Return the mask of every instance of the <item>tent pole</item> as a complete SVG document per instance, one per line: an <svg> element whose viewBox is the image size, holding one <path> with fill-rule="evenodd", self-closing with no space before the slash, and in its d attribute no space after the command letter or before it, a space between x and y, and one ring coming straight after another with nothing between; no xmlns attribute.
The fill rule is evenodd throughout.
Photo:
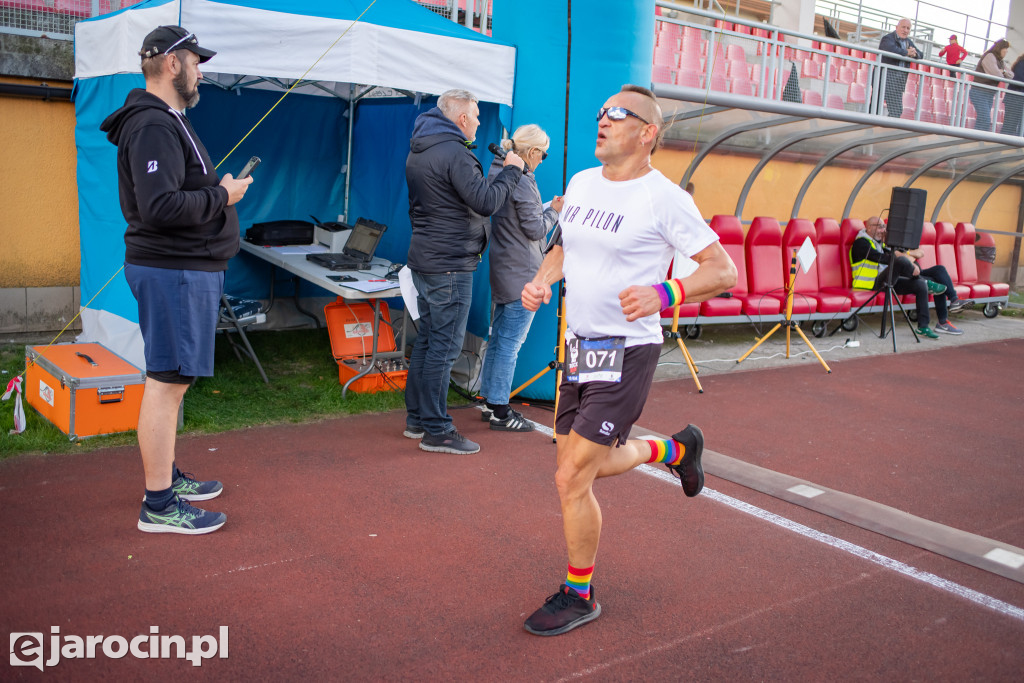
<svg viewBox="0 0 1024 683"><path fill-rule="evenodd" d="M345 172L344 211L342 222L348 223L350 193L350 187L352 156L352 149L354 129L354 111L356 102L355 93L355 85L350 83L350 92L348 116L348 127L347 148Z"/></svg>

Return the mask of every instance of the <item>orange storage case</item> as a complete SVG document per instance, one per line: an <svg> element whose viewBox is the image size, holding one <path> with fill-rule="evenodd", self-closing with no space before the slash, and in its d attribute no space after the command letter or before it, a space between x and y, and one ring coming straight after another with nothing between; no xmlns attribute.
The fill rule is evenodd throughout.
<svg viewBox="0 0 1024 683"><path fill-rule="evenodd" d="M373 307L367 303L349 303L340 298L324 307L332 353L339 367L339 383L344 384L365 368L364 362L368 362L372 351ZM352 383L348 388L358 393L374 393L379 391L404 390L408 370L395 370L383 373L375 369ZM390 311L386 302L380 302L381 320L379 324L377 347L377 353L389 353L397 350L391 322Z"/></svg>
<svg viewBox="0 0 1024 683"><path fill-rule="evenodd" d="M25 397L29 405L73 440L84 437L135 430L137 426L146 373L98 343L45 345L26 347Z"/></svg>

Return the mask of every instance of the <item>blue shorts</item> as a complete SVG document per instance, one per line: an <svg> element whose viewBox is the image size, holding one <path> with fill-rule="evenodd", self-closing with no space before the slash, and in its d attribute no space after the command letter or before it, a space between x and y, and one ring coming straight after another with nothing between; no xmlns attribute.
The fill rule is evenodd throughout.
<svg viewBox="0 0 1024 683"><path fill-rule="evenodd" d="M145 346L146 370L155 372L174 371L186 376L212 376L214 367L214 344L225 275L223 271L213 272L167 269L135 265L126 263L124 269L126 280L138 303L139 322Z"/></svg>

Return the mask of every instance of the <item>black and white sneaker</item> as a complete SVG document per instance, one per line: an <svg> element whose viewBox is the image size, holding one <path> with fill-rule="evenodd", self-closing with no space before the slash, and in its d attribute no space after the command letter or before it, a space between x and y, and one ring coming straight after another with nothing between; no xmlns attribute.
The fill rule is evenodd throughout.
<svg viewBox="0 0 1024 683"><path fill-rule="evenodd" d="M563 583L557 592L547 598L544 605L533 613L524 623L525 630L534 635L551 636L562 634L591 621L600 616L602 607L596 602L593 585L591 585L590 598L585 600L572 588Z"/></svg>
<svg viewBox="0 0 1024 683"><path fill-rule="evenodd" d="M461 435L456 429L441 435L432 435L426 432L419 443L419 448L425 451L436 452L442 452L456 454L470 454L477 453L480 449L480 445L472 441Z"/></svg>
<svg viewBox="0 0 1024 683"><path fill-rule="evenodd" d="M492 413L490 420L490 429L498 431L515 432L527 432L535 430L532 422L524 417L521 413L513 409L509 409L509 413L504 419L500 419Z"/></svg>
<svg viewBox="0 0 1024 683"><path fill-rule="evenodd" d="M481 409L481 421L486 422L490 422L491 416L493 415L493 411L485 407Z"/></svg>

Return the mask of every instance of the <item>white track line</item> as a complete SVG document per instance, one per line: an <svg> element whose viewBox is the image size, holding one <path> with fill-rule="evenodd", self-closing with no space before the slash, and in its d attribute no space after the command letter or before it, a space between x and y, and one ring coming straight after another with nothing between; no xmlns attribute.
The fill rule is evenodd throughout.
<svg viewBox="0 0 1024 683"><path fill-rule="evenodd" d="M1017 620L1024 621L1024 609L995 598L849 542L811 528L709 488L705 487L700 495L810 539L850 554L962 598ZM671 474L659 468L645 465L637 469L648 475L678 486L678 480ZM553 430L548 426L533 422L536 431L549 437L554 438Z"/></svg>

